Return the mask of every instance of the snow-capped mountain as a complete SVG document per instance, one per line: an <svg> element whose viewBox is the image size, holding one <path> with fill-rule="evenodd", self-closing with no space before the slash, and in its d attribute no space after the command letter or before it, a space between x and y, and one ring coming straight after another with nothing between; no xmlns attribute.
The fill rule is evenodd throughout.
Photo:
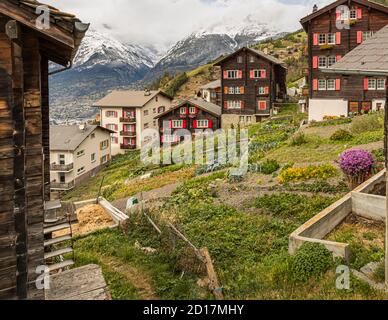
<svg viewBox="0 0 388 320"><path fill-rule="evenodd" d="M63 106L69 104L82 107L79 116L83 117L90 114L95 111L88 105L91 99L97 99L111 89L130 86L134 82L143 78L147 72L153 68L158 53L155 49L147 47L147 48L134 44L125 44L107 35L92 30L88 31L74 60L72 69L66 71L50 77L51 85L51 102L53 106L58 106L53 108L53 116L61 117L65 112L56 112Z"/></svg>
<svg viewBox="0 0 388 320"><path fill-rule="evenodd" d="M261 40L277 36L279 32L272 30L266 25L256 21L250 16L249 16L241 22L234 21L214 23L206 27L201 28L184 39L176 43L160 61L155 66L147 75L146 80L151 79L161 75L167 71L173 73L192 69L216 59L222 55L228 54L241 47L256 43Z"/></svg>

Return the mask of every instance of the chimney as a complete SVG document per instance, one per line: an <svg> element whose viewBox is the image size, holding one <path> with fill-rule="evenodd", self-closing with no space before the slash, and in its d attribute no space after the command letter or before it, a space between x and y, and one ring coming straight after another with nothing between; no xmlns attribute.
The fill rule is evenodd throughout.
<svg viewBox="0 0 388 320"><path fill-rule="evenodd" d="M313 13L317 12L318 11L318 7L316 3L313 8Z"/></svg>

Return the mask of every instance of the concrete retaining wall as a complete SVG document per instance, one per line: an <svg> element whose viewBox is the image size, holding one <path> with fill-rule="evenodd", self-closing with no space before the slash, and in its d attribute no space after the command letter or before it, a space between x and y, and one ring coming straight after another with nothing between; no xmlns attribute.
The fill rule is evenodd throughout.
<svg viewBox="0 0 388 320"><path fill-rule="evenodd" d="M386 207L386 197L379 196L362 193L352 193L352 211L353 213L365 218L378 221L385 221L387 212Z"/></svg>

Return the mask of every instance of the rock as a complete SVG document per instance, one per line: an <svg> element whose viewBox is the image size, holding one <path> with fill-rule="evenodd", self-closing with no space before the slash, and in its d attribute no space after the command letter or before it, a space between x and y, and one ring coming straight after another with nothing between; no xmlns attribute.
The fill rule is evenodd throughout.
<svg viewBox="0 0 388 320"><path fill-rule="evenodd" d="M380 267L381 263L382 262L372 262L363 267L360 271L368 277L372 279L373 279L374 275L379 267Z"/></svg>
<svg viewBox="0 0 388 320"><path fill-rule="evenodd" d="M135 243L135 248L142 251L146 253L152 254L156 252L157 250L153 248L147 247L142 247L140 243L137 240Z"/></svg>

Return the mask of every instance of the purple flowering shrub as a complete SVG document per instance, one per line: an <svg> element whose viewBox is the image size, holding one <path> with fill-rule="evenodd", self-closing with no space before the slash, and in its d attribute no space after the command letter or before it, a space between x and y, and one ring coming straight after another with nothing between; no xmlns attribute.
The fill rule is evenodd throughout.
<svg viewBox="0 0 388 320"><path fill-rule="evenodd" d="M340 157L339 163L340 167L344 173L347 177L350 183L355 184L361 184L372 174L375 163L374 159L371 153L364 150L358 149L352 149L344 152Z"/></svg>

